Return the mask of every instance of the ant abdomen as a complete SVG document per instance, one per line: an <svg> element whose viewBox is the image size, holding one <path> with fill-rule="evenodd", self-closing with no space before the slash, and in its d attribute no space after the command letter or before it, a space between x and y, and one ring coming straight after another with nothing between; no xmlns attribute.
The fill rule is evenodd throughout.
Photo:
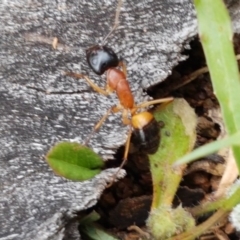
<svg viewBox="0 0 240 240"><path fill-rule="evenodd" d="M160 126L151 113L147 112L144 112L137 114L132 117L133 133L132 131L131 141L135 148L147 154L154 154L157 150L160 144Z"/></svg>
<svg viewBox="0 0 240 240"><path fill-rule="evenodd" d="M86 51L87 60L88 64L90 67L96 74L101 75L107 70L110 68L113 68L118 66L119 64L119 60L115 52L110 48L106 46L95 45L95 46L88 48Z"/></svg>

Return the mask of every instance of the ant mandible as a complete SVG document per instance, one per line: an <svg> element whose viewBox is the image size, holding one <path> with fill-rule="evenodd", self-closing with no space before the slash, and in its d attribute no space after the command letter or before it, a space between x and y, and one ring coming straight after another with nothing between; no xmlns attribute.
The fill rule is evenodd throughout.
<svg viewBox="0 0 240 240"><path fill-rule="evenodd" d="M90 135L86 139L84 144L87 145L91 137L101 126L111 112L115 113L121 111L122 111L122 123L130 126L130 128L125 146L125 150L123 160L119 168L112 181L108 186L109 188L115 180L119 170L121 169L127 160L130 145L130 141L142 151L148 154L152 154L156 152L160 143L159 124L151 113L147 111L145 111L138 113L137 110L155 104L173 101L172 97L145 102L135 106L134 98L127 80L127 72L125 63L119 59L115 52L109 47L103 44L106 40L117 27L119 23L119 16L122 0L119 0L116 12L115 23L112 29L103 41L102 45L94 45L86 50L87 62L89 66L97 75L103 75L106 71L106 77L107 83L104 90L97 85L86 75L69 72L64 73L67 75L79 79L85 79L92 88L97 92L106 96L115 91L120 103L118 105L111 107L96 125ZM129 120L129 114L131 117Z"/></svg>

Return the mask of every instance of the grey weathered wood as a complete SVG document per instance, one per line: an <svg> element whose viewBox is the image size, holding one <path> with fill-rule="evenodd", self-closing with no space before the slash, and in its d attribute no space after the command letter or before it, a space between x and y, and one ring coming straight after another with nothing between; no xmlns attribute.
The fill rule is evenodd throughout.
<svg viewBox="0 0 240 240"><path fill-rule="evenodd" d="M107 170L92 180L81 183L71 182L54 175L45 162L43 157L52 145L61 140L82 141L105 111L112 105L117 104L117 100L114 94L108 97L98 95L83 81L77 81L63 75L63 71L75 71L90 75L95 81L104 87L104 78L96 76L91 72L86 64L85 55L85 49L91 45L100 42L109 31L113 24L116 2L110 0L98 1L94 0L52 1L48 0L34 1L15 0L9 1L3 0L0 4L0 146L1 191L0 196L0 239L62 239L70 232L66 223L75 216L74 212L93 206L116 170ZM122 9L119 27L108 40L108 44L115 49L119 56L123 57L128 63L128 78L137 101L142 101L145 97L141 90L163 80L171 73L171 69L180 61L187 57L180 54L186 45L197 33L196 21L191 0L141 1L124 1ZM99 133L95 135L90 143L94 150L104 156L105 159L110 158L116 149L125 142L127 128L121 124L120 114L116 114L109 117ZM239 31L239 1L231 0L229 6L233 16L235 31ZM51 47L52 37L57 37L59 41L59 47L56 51ZM80 238L76 232L74 236L67 238L76 239Z"/></svg>

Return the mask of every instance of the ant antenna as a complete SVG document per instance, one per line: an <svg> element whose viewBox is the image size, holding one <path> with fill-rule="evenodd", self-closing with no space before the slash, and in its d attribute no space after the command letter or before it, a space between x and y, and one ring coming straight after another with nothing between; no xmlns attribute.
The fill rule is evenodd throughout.
<svg viewBox="0 0 240 240"><path fill-rule="evenodd" d="M121 8L123 1L124 0L118 0L118 5L116 9L115 19L114 24L111 30L103 40L102 43L103 46L105 42L109 37L115 30L119 25L119 19Z"/></svg>

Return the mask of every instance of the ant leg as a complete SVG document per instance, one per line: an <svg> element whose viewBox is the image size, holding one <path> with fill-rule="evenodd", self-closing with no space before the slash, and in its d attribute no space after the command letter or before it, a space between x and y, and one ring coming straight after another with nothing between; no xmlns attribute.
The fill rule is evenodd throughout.
<svg viewBox="0 0 240 240"><path fill-rule="evenodd" d="M128 133L127 142L126 140L124 155L123 160L117 171L114 175L112 181L108 184L106 188L108 188L112 186L115 181L117 176L119 172L123 167L127 161L127 157L129 152L130 144L131 137L132 133L132 129L130 126L130 129Z"/></svg>
<svg viewBox="0 0 240 240"><path fill-rule="evenodd" d="M91 133L87 136L85 140L84 145L87 145L89 142L94 133L97 132L107 118L111 112L116 112L121 110L116 106L112 107L106 112L106 113L99 121L94 127Z"/></svg>
<svg viewBox="0 0 240 240"><path fill-rule="evenodd" d="M124 60L120 58L119 66L121 67L124 74L127 79L127 69L126 64Z"/></svg>
<svg viewBox="0 0 240 240"><path fill-rule="evenodd" d="M123 1L124 0L118 0L118 5L116 9L115 19L114 24L111 30L103 40L102 43L103 46L105 42L113 32L119 25L119 17L121 8Z"/></svg>
<svg viewBox="0 0 240 240"><path fill-rule="evenodd" d="M129 120L128 115L129 110L124 108L120 103L119 105L115 106L112 108L112 112L115 113L121 111L122 111L122 121L124 125L129 125L131 124L131 120Z"/></svg>
<svg viewBox="0 0 240 240"><path fill-rule="evenodd" d="M122 120L123 124L128 125L132 124L131 123L131 121L128 117L128 110L127 109L123 109L122 116Z"/></svg>
<svg viewBox="0 0 240 240"><path fill-rule="evenodd" d="M99 86L92 82L92 80L86 76L82 74L79 74L71 72L65 72L65 75L68 76L79 79L83 79L84 78L88 83L95 91L99 93L107 96L108 94L109 96L109 92L99 87Z"/></svg>
<svg viewBox="0 0 240 240"><path fill-rule="evenodd" d="M160 103L169 102L173 101L174 98L172 97L168 97L170 98L166 98L158 99L150 101L144 102L134 107L135 108L142 108L147 107L147 106L156 104Z"/></svg>

